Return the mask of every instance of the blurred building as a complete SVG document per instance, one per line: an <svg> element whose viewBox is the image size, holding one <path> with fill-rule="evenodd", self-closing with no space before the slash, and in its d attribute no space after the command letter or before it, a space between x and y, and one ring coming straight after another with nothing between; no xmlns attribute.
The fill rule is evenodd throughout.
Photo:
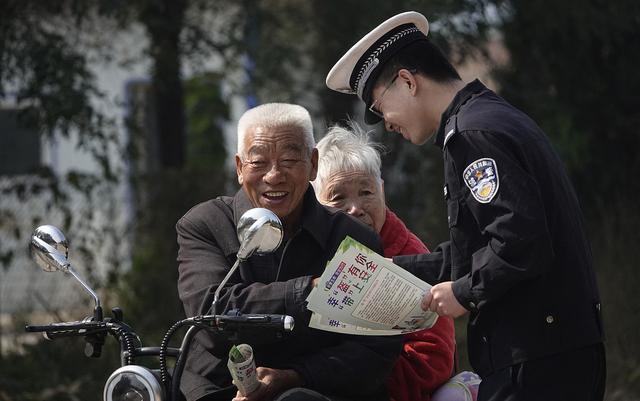
<svg viewBox="0 0 640 401"><path fill-rule="evenodd" d="M113 122L116 141L109 149L109 160L118 176L118 183L105 186L97 185L88 195L71 187L66 178L70 173L99 174L100 166L90 152L79 148L77 136L48 138L41 137L36 129L21 122L20 113L30 105L5 98L0 100L0 239L0 350L16 346L17 336L22 334L23 321L28 314L30 323L44 323L62 319L75 320L91 315L93 300L70 275L42 272L31 259L28 250L29 236L38 225L51 224L63 229L70 243L70 261L75 268L97 291L111 269L127 270L131 263L131 236L136 204L139 197L129 179L137 174L156 171L160 164L148 64L144 57L147 39L143 29L137 26L110 39L114 50L108 61L94 56L91 68L103 97L95 100L97 109ZM63 207L58 207L47 187L48 181L37 174L44 166L61 179L60 192L70 197ZM196 67L185 65L182 76L191 77L203 71L216 70L219 60L204 60ZM235 122L247 107L247 100L236 96L225 99L230 105L230 120ZM227 124L223 127L228 151L235 152L236 141L235 124ZM132 146L136 148L136 157L131 158L123 152Z"/></svg>
<svg viewBox="0 0 640 401"><path fill-rule="evenodd" d="M93 300L71 276L60 273L44 273L30 258L28 247L31 232L39 225L52 224L62 229L70 243L70 260L75 269L98 289L107 272L114 264L126 269L129 264L128 232L132 216L131 189L127 177L128 167L121 158L120 147L128 140L125 119L128 109L121 101L127 97L128 81L145 79L145 65L129 65L122 67L118 56L111 62L94 62L92 66L99 89L106 95L101 99L96 99L96 106L108 118L113 119L118 144L109 149L108 157L118 176L120 182L106 186L99 183L86 193L75 188L79 180L100 173L100 166L89 151L79 148L76 133L67 138L58 135L53 138L42 138L35 127L29 127L19 116L29 105L5 97L0 104L0 232L0 336L2 348L14 346L15 335L21 334L21 321L29 314L29 321L41 319L47 323L57 318L75 320L90 315L93 307ZM127 32L116 42L122 47L121 58L129 57L130 52L141 51L144 41L141 32ZM49 187L51 181L36 173L48 170L60 179L58 191L69 198L61 204L56 202ZM69 179L69 174L77 174L77 180Z"/></svg>

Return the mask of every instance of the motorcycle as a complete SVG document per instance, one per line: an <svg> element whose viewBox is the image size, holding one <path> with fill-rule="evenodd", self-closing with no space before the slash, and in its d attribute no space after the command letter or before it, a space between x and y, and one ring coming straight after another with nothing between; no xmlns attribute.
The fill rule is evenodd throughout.
<svg viewBox="0 0 640 401"><path fill-rule="evenodd" d="M258 332L260 336L270 335L277 339L286 335L294 329L294 320L291 316L270 314L243 314L239 311L231 311L225 314L216 314L216 307L221 290L238 267L240 262L247 260L251 255L269 253L277 249L283 238L282 224L276 215L267 209L255 208L242 215L237 226L237 233L240 245L236 261L217 288L208 314L184 319L177 322L167 331L159 347L145 347L131 326L124 322L122 309L113 307L111 317L104 317L99 297L71 265L68 258L69 244L63 233L56 227L49 225L39 226L31 236L30 247L32 256L38 265L46 272L60 271L72 275L91 296L95 304L92 315L80 321L59 322L46 325L29 325L25 327L27 332L41 332L49 340L65 337L84 336L86 357L99 358L107 335L114 336L120 345L120 367L111 374L104 386L103 401L177 401L183 399L179 386L191 341L199 331L206 330L235 344L253 336ZM151 369L136 364L136 360L142 357L155 357L159 359L159 369ZM170 338L182 327L188 327L179 348L169 347ZM167 357L175 358L175 364L171 373L167 366Z"/></svg>

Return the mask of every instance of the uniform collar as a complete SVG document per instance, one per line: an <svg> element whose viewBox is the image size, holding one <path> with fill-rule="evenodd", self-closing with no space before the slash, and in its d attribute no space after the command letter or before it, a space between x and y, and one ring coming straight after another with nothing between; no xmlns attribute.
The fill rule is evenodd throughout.
<svg viewBox="0 0 640 401"><path fill-rule="evenodd" d="M303 210L301 216L301 222L300 229L306 231L324 250L329 234L329 229L327 225L328 217L328 210L318 202L314 191L310 183L303 198ZM237 226L238 221L242 214L253 207L249 199L242 188L236 194L234 198L234 222Z"/></svg>
<svg viewBox="0 0 640 401"><path fill-rule="evenodd" d="M487 89L478 79L476 79L466 85L457 93L452 101L442 115L440 125L434 141L435 145L442 149L444 146L446 134L446 128L451 118L457 114L461 106L465 104L473 95Z"/></svg>

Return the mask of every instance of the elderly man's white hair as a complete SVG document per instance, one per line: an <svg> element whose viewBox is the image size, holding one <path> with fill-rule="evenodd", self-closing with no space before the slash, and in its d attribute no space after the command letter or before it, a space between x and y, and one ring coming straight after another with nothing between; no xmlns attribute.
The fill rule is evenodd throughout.
<svg viewBox="0 0 640 401"><path fill-rule="evenodd" d="M360 172L368 174L381 183L381 160L379 150L382 146L370 141L368 133L361 128L358 124L350 120L347 127L337 125L330 127L327 133L318 143L316 147L319 153L317 177L312 183L315 191L318 196L322 194L329 178L337 172Z"/></svg>
<svg viewBox="0 0 640 401"><path fill-rule="evenodd" d="M302 132L305 144L310 153L315 146L315 140L313 136L313 128L311 118L309 112L303 107L295 104L279 103L267 103L248 110L239 119L237 131L238 137L237 149L238 155L244 156L244 140L245 136L249 130L259 126L270 129L279 128L299 128Z"/></svg>

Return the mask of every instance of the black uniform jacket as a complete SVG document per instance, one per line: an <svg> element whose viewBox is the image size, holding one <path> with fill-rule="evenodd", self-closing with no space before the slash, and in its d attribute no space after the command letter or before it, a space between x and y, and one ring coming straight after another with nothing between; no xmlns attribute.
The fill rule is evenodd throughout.
<svg viewBox="0 0 640 401"><path fill-rule="evenodd" d="M445 178L444 194L447 202L450 239L430 254L393 258L395 262L430 283L453 280L453 291L458 301L469 310L468 343L471 364L482 376L515 363L603 341L600 301L592 265L591 249L585 234L580 207L563 165L544 133L528 116L510 105L478 81L473 81L460 91L444 113L435 144L443 149Z"/></svg>
<svg viewBox="0 0 640 401"><path fill-rule="evenodd" d="M383 253L379 238L372 230L342 212L328 209L319 204L310 185L305 195L300 229L290 238L286 238L275 253L262 256L252 256L246 263L242 263L221 292L217 308L219 314L236 308L245 313L287 314L295 318L294 334L281 340L266 337L262 343L252 343L257 366L295 369L303 378L307 387L323 393L364 400L388 400L384 382L401 348L401 338L356 336L343 335L308 328L310 313L305 306L305 300L310 291L312 278L320 275L347 234L379 253ZM252 207L244 192L240 190L234 197L221 197L196 205L179 220L176 227L178 236L179 291L187 316L193 316L205 313L210 307L216 288L235 261L239 245L236 233L237 221L243 213ZM200 332L190 352L181 387L189 401L216 392L236 395L226 366L230 344L216 338L215 343L208 333Z"/></svg>

